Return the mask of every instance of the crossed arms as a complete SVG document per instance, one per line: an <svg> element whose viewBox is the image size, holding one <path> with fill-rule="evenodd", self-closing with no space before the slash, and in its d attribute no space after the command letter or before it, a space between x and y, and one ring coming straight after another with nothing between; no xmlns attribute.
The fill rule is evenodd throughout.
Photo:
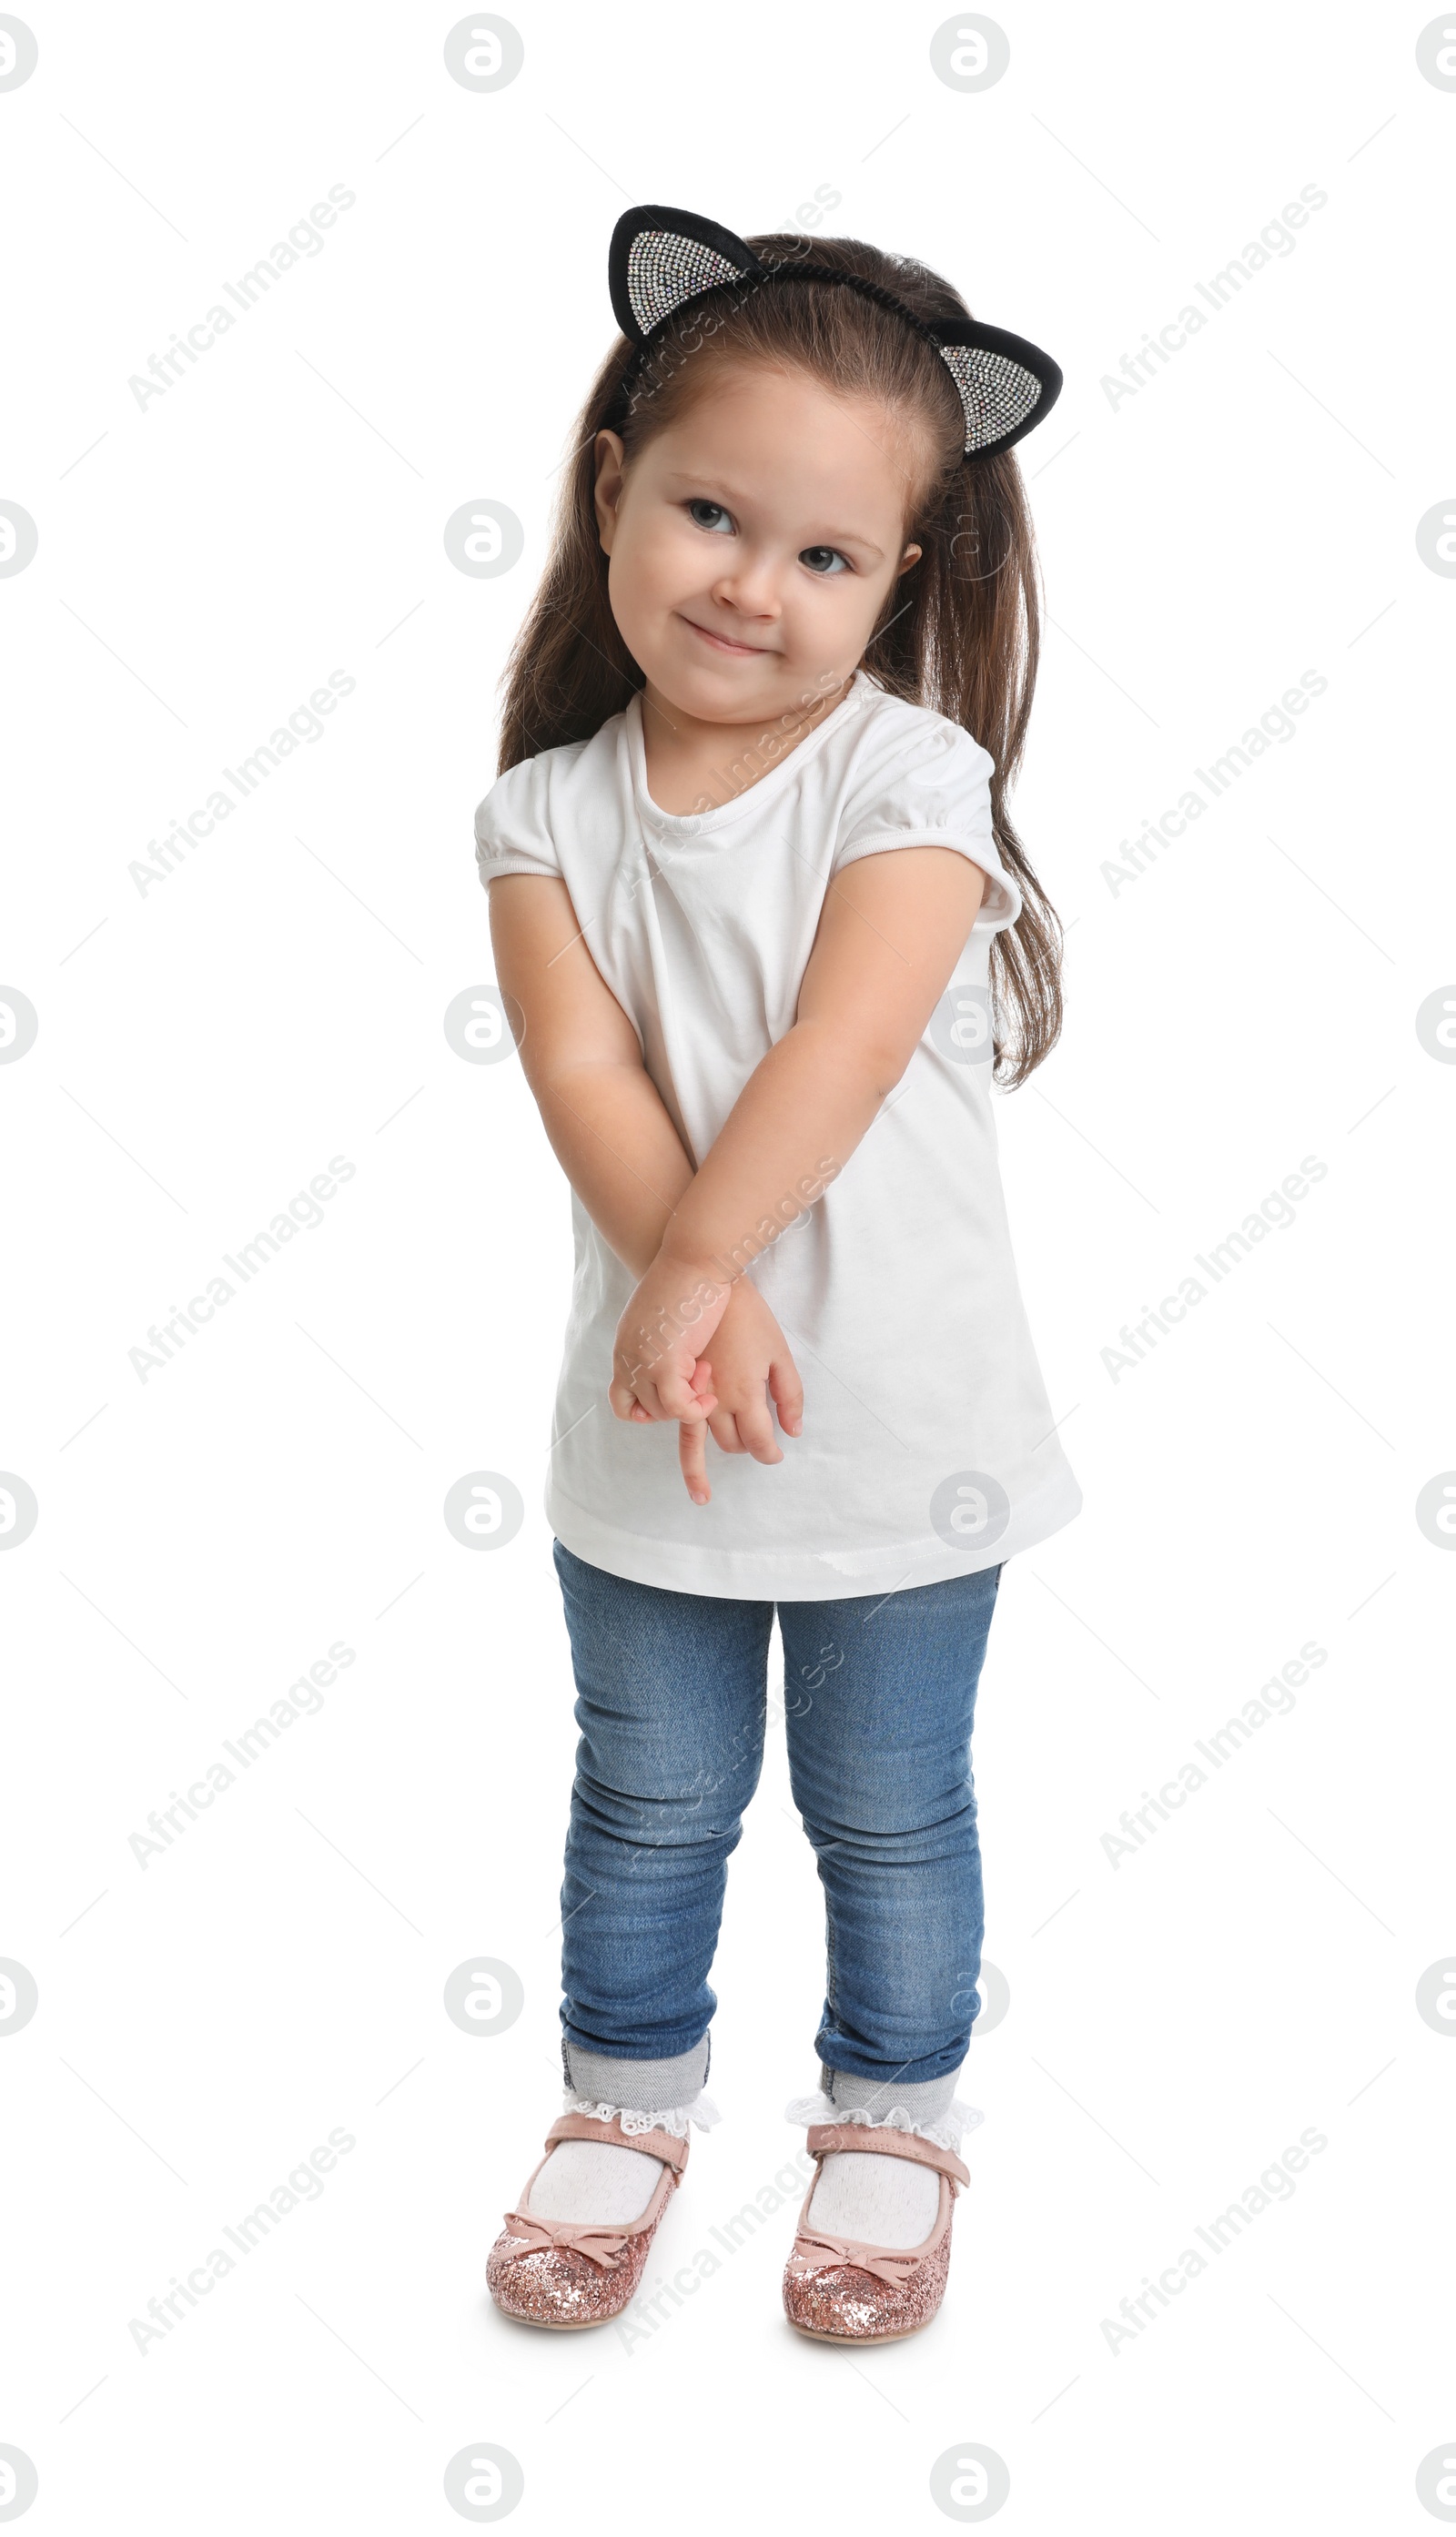
<svg viewBox="0 0 1456 2537"><path fill-rule="evenodd" d="M618 1328L609 1399L624 1421L678 1420L683 1478L695 1504L708 1501L705 1439L767 1464L782 1461L767 1400L786 1434L801 1432L804 1395L788 1344L745 1268L784 1223L843 1168L902 1074L955 969L985 889L984 874L956 848L920 845L869 855L848 866L829 886L791 1027L758 1065L696 1171L644 1066L636 1032L596 968L563 880L510 875L491 882L491 920L498 985L521 1013L520 1060L553 1148L583 1207L637 1282Z"/></svg>

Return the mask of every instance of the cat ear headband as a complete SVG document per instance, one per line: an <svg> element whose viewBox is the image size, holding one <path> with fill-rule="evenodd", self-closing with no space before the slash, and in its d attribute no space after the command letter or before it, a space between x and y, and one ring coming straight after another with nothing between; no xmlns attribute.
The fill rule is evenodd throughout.
<svg viewBox="0 0 1456 2537"><path fill-rule="evenodd" d="M1011 332L967 319L925 322L889 291L860 277L808 261L765 266L743 239L709 220L663 206L640 205L625 213L615 227L609 254L609 285L614 311L625 336L643 348L665 322L698 295L728 284L769 282L778 274L845 287L896 312L941 355L958 392L965 422L964 457L978 459L1010 448L1046 416L1060 393L1064 376L1056 363L1037 347Z"/></svg>

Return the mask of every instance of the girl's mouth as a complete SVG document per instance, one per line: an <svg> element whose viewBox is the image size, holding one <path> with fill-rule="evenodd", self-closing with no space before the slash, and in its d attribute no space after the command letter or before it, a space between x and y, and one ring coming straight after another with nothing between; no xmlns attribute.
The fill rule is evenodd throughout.
<svg viewBox="0 0 1456 2537"><path fill-rule="evenodd" d="M682 620L713 648L732 657L756 657L767 651L769 647L765 646L740 643L713 633L686 617Z"/></svg>

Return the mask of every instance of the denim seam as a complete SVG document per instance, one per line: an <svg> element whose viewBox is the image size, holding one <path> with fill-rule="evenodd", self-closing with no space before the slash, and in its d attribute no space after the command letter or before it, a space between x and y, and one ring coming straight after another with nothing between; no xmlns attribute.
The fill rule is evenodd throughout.
<svg viewBox="0 0 1456 2537"><path fill-rule="evenodd" d="M825 1894L827 1985L826 1998L830 2021L837 2033L836 1962L834 1921L831 1893L821 1862L820 1873Z"/></svg>

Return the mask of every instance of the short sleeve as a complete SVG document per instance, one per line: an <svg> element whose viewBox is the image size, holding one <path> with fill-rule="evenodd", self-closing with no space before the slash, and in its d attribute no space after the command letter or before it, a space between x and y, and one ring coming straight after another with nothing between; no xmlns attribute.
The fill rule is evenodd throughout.
<svg viewBox="0 0 1456 2537"><path fill-rule="evenodd" d="M477 809L475 816L476 862L483 886L498 876L525 875L562 878L561 866L547 821L547 770L543 756L523 760L500 776Z"/></svg>
<svg viewBox="0 0 1456 2537"><path fill-rule="evenodd" d="M1003 865L995 843L990 787L996 761L959 724L919 708L907 708L914 718L910 728L887 731L890 743L847 799L832 866L834 873L865 856L911 845L940 844L961 852L985 873L986 888L972 931L981 935L1013 926L1022 910L1022 893L1015 878Z"/></svg>

